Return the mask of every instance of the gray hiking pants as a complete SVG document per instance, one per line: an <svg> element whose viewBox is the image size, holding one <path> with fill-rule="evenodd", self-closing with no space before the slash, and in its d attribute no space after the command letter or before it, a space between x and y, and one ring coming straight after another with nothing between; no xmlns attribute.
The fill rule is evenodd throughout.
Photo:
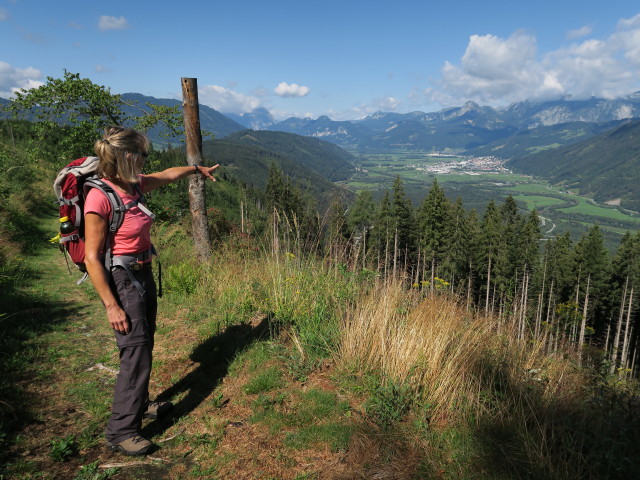
<svg viewBox="0 0 640 480"><path fill-rule="evenodd" d="M107 425L105 436L110 443L119 443L140 433L142 417L148 403L148 388L152 362L152 354L156 324L157 303L156 288L152 272L151 264L133 273L146 292L142 297L125 270L116 266L112 271L111 288L131 323L131 330L126 336L114 331L120 358L120 367L115 386L111 417Z"/></svg>

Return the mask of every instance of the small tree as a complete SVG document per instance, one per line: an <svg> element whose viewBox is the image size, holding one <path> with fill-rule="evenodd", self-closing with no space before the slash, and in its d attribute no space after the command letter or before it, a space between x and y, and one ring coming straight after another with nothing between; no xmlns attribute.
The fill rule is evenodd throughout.
<svg viewBox="0 0 640 480"><path fill-rule="evenodd" d="M92 151L95 140L100 136L103 129L109 125L123 125L146 131L158 124L164 124L170 134L178 134L181 130L181 115L178 107L158 106L148 103L144 109L135 102L126 101L118 94L112 94L109 88L95 84L90 80L65 70L62 78L47 77L45 85L29 90L23 89L15 93L15 98L8 108L15 116L37 120L34 124L38 144L46 144L54 132L58 132L62 126L65 131L60 140L59 146L62 157L66 159L79 157ZM139 116L128 115L124 110L133 108L138 112Z"/></svg>

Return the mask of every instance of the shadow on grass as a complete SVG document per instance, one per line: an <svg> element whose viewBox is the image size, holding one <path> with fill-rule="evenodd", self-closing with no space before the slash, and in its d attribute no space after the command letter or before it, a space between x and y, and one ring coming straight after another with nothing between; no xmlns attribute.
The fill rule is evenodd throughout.
<svg viewBox="0 0 640 480"><path fill-rule="evenodd" d="M479 419L473 433L481 446L479 463L490 478L547 479L567 480L572 479L588 479L599 480L640 478L640 400L636 393L622 385L611 384L603 377L594 375L589 384L583 387L579 395L570 395L568 399L545 398L543 388L534 381L516 382L509 380L508 367L487 362L480 367L491 373L484 378L494 378L494 384L489 386L486 407L495 413Z"/></svg>
<svg viewBox="0 0 640 480"><path fill-rule="evenodd" d="M42 381L42 373L48 369L46 356L44 357L37 339L42 335L60 328L67 320L80 314L83 306L74 306L61 301L48 299L44 293L34 294L26 294L21 291L25 287L42 281L38 273L22 270L20 274L20 284L22 288L18 288L15 282L2 282L0 296L0 377L0 465L9 457L9 447L16 441L16 436L26 425L38 421L38 403L43 398L34 398L32 393L25 392L25 386L32 382Z"/></svg>
<svg viewBox="0 0 640 480"><path fill-rule="evenodd" d="M189 414L208 398L213 391L227 374L229 366L237 355L258 340L275 336L281 327L279 323L273 319L272 315L266 315L256 322L229 326L224 331L209 338L197 346L190 355L190 359L199 364L197 368L189 373L158 396L158 401L169 400L177 395L186 392L183 398L175 404L170 414L154 421L145 426L142 431L142 435L148 438L164 433L169 428L179 419Z"/></svg>

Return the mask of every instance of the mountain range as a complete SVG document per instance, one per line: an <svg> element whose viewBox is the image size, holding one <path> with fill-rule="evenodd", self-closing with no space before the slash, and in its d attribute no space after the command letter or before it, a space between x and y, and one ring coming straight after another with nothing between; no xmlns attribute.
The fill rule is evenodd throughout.
<svg viewBox="0 0 640 480"><path fill-rule="evenodd" d="M573 124L578 127L582 135L599 134L603 125L612 128L616 124L610 123L640 116L640 91L623 98L613 99L592 98L585 100L566 99L544 102L519 102L502 109L468 102L461 106L428 113L417 111L403 114L390 112L377 112L363 119L350 121L335 121L324 115L316 119L292 117L276 123L269 112L263 109L241 115L227 115L246 128L273 130L320 138L346 148L359 150L363 152L404 149L437 152L465 152L508 139L522 132L539 130L540 138L553 131L557 125ZM566 142L558 135L559 145L564 145L573 140L570 135L565 135Z"/></svg>
<svg viewBox="0 0 640 480"><path fill-rule="evenodd" d="M417 111L408 113L378 112L359 120L337 121L323 115L316 119L292 117L279 122L264 108L241 114L225 114L205 105L200 105L201 128L219 140L244 129L278 131L325 140L347 149L365 153L401 150L418 150L428 152L486 154L510 158L538 150L568 145L601 133L622 120L640 117L640 91L631 95L616 99L593 98L585 100L564 99L544 102L519 102L502 109L468 102L461 106L428 113ZM162 99L127 92L122 98L139 106L126 108L128 115L138 115L146 103L169 106L181 106L181 101L173 99ZM153 129L149 134L154 143L162 144L168 141ZM0 98L0 107L9 101Z"/></svg>
<svg viewBox="0 0 640 480"><path fill-rule="evenodd" d="M416 111L408 113L378 112L363 119L350 121L335 121L324 115L316 119L292 117L276 123L269 111L261 108L241 115L223 114L210 107L200 105L201 127L223 142L212 148L233 158L232 146L242 150L249 164L264 175L270 161L296 173L292 177L313 184L321 176L330 181L346 180L352 173L354 157L346 151L357 151L363 154L413 150L420 151L499 157L508 161L512 169L543 177L600 201L619 202L623 206L640 212L640 194L636 192L640 176L636 174L640 161L640 91L623 98L575 100L569 98L545 102L519 102L502 109L467 102L462 106L429 113ZM143 107L146 102L168 106L181 106L181 101L149 97L134 93L122 94L124 100L136 102ZM149 133L155 143L167 143L153 131ZM329 192L329 185L322 185L320 191ZM7 104L7 100L0 99L0 104Z"/></svg>

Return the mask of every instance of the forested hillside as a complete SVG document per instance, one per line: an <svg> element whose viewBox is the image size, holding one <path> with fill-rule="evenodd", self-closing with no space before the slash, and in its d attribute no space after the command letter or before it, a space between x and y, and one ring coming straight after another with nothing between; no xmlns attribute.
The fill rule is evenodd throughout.
<svg viewBox="0 0 640 480"><path fill-rule="evenodd" d="M246 130L226 136L225 140L243 144L257 146L280 154L334 182L348 179L356 169L351 163L354 156L334 144L314 138L280 132L258 131Z"/></svg>
<svg viewBox="0 0 640 480"><path fill-rule="evenodd" d="M640 180L640 120L633 120L595 137L566 147L549 150L533 155L517 158L509 163L514 169L543 177L554 183L561 183L569 190L578 192L584 196L591 196L600 203L618 201L625 208L640 212L640 192L637 188Z"/></svg>
<svg viewBox="0 0 640 480"><path fill-rule="evenodd" d="M623 121L615 121L601 124L588 122L577 122L532 128L519 131L513 135L469 150L467 154L482 156L497 156L505 160L518 159L518 164L525 164L524 158L542 151L546 151L577 143L608 131L625 122Z"/></svg>

